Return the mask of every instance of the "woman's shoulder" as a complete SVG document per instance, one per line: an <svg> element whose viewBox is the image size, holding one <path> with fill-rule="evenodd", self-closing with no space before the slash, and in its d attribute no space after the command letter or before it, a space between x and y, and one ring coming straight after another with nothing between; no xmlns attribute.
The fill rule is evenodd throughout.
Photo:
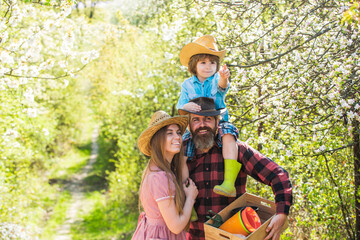
<svg viewBox="0 0 360 240"><path fill-rule="evenodd" d="M164 171L157 167L155 168L156 167L152 168L151 169L148 173L148 177L149 181L154 182L161 182L167 179L168 178L168 174Z"/></svg>
<svg viewBox="0 0 360 240"><path fill-rule="evenodd" d="M157 171L151 170L148 174L144 183L148 191L152 193L153 198L157 201L160 199L164 199L175 194L175 186L173 182L174 181L169 181L170 175L170 174L165 171L158 169Z"/></svg>

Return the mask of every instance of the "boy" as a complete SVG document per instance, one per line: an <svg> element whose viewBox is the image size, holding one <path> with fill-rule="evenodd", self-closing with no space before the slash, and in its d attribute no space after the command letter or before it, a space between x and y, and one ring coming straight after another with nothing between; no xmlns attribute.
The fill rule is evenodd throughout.
<svg viewBox="0 0 360 240"><path fill-rule="evenodd" d="M180 58L181 64L188 67L188 70L193 76L183 82L181 89L181 94L177 106L179 114L187 114L187 111L194 112L200 111L201 107L193 102L188 101L198 97L208 97L214 99L215 103L216 109L222 109L221 119L219 124L221 139L223 147L222 153L225 160L225 174L223 184L214 186L214 192L225 196L232 197L236 197L236 191L234 185L235 180L242 165L237 162L238 151L236 142L238 135L238 131L235 126L230 123L227 109L225 103L225 96L229 88L229 84L230 70L224 65L220 70L220 63L225 55L225 49L219 52L213 36L206 35L184 46L180 53ZM185 151L186 157L190 158L193 156L195 147L190 145Z"/></svg>

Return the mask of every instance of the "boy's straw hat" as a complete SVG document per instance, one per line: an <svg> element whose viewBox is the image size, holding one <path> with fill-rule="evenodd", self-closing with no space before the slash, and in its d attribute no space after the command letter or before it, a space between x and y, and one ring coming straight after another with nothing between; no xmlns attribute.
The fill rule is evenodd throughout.
<svg viewBox="0 0 360 240"><path fill-rule="evenodd" d="M140 150L144 155L149 156L151 155L151 148L150 143L151 139L157 131L164 127L169 125L176 124L180 127L181 134L183 134L185 131L188 124L188 116L176 116L172 117L165 112L163 111L157 111L152 115L148 128L143 131L140 135L138 141L138 146Z"/></svg>
<svg viewBox="0 0 360 240"><path fill-rule="evenodd" d="M217 56L220 58L220 62L224 57L226 52L226 50L219 51L216 44L215 39L213 36L209 35L205 35L190 43L184 46L180 52L180 61L182 65L187 66L189 62L191 57L198 54L209 54Z"/></svg>

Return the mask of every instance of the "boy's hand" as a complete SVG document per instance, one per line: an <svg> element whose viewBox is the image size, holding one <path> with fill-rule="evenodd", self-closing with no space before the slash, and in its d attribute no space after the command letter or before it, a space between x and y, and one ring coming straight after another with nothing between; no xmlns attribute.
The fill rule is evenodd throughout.
<svg viewBox="0 0 360 240"><path fill-rule="evenodd" d="M225 63L222 68L219 70L220 80L227 80L230 76L230 71L227 67Z"/></svg>
<svg viewBox="0 0 360 240"><path fill-rule="evenodd" d="M201 106L193 102L190 102L186 104L183 106L183 110L184 109L188 111L194 112L198 112L201 111Z"/></svg>

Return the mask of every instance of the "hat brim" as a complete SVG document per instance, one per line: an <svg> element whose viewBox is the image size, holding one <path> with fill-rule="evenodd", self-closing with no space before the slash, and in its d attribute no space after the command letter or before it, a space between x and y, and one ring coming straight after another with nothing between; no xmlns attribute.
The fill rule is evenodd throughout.
<svg viewBox="0 0 360 240"><path fill-rule="evenodd" d="M138 139L138 145L139 149L144 155L149 156L151 155L151 148L150 143L151 139L157 131L158 131L162 128L169 125L176 124L180 127L181 134L183 134L185 131L188 125L188 115L183 115L181 116L175 116L162 121L144 130L140 135Z"/></svg>
<svg viewBox="0 0 360 240"><path fill-rule="evenodd" d="M220 115L226 111L226 109L224 108L216 110L206 110L195 112L194 111L190 111L183 109L179 109L178 112L180 115L193 114L203 116L216 116Z"/></svg>
<svg viewBox="0 0 360 240"><path fill-rule="evenodd" d="M183 47L179 55L181 64L187 67L191 57L198 54L208 54L218 56L221 62L225 55L226 51L226 50L219 51L213 50L210 49L204 46L194 42L191 42Z"/></svg>

